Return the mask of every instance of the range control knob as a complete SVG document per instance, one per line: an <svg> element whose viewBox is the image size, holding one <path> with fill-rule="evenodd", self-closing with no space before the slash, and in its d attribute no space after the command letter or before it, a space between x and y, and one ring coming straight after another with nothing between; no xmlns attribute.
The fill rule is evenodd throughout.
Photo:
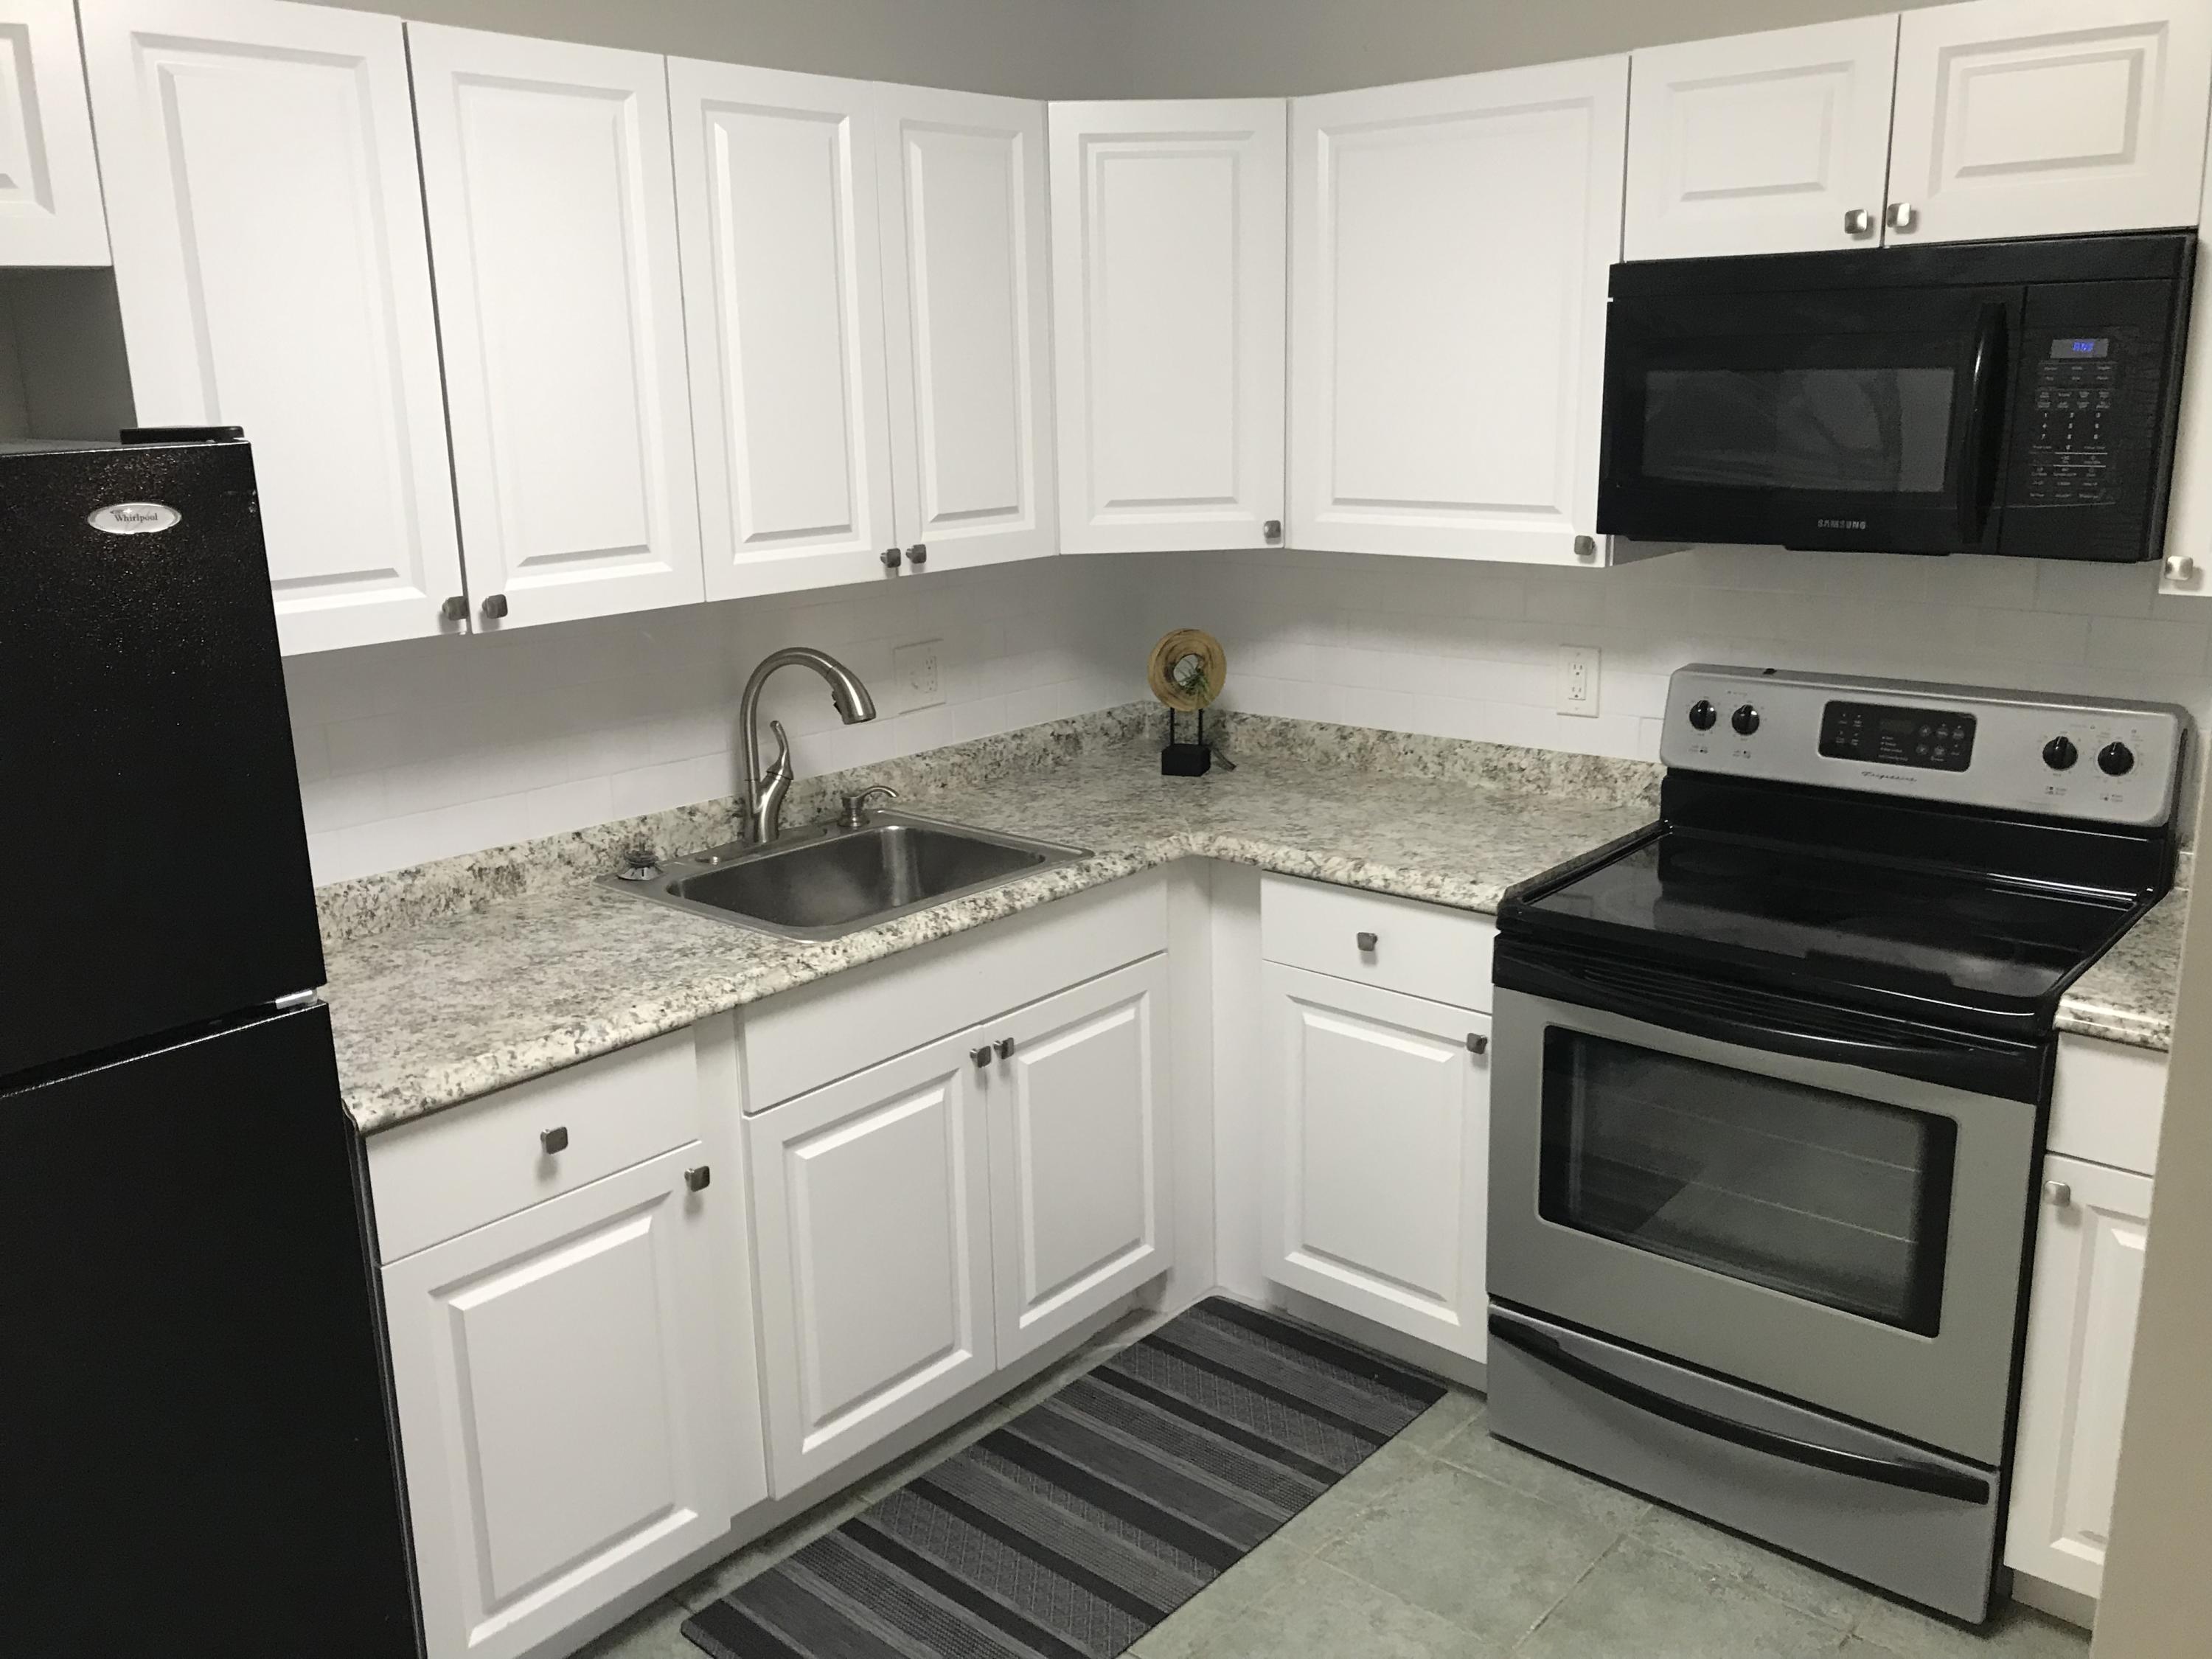
<svg viewBox="0 0 2212 1659"><path fill-rule="evenodd" d="M2115 777L2123 776L2134 769L2135 757L2131 750L2124 744L2117 741L2107 744L2100 751L2097 758L2100 769L2108 775Z"/></svg>
<svg viewBox="0 0 2212 1659"><path fill-rule="evenodd" d="M1759 730L1761 721L1760 714L1754 706L1745 704L1734 710L1730 721L1733 730L1740 735L1748 737Z"/></svg>
<svg viewBox="0 0 2212 1659"><path fill-rule="evenodd" d="M2078 750L2071 740L2062 735L2051 738L2042 749L2042 757L2045 764L2053 770L2063 771L2071 769L2079 758Z"/></svg>
<svg viewBox="0 0 2212 1659"><path fill-rule="evenodd" d="M1700 699L1688 709L1688 720L1693 728L1701 732L1709 731L1716 725L1719 712L1709 700Z"/></svg>

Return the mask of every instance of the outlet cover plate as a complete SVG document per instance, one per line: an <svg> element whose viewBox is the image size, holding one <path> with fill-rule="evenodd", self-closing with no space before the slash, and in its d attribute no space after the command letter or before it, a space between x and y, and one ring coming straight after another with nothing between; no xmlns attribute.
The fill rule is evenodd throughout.
<svg viewBox="0 0 2212 1659"><path fill-rule="evenodd" d="M1565 644L1559 648L1557 662L1557 710L1560 714L1594 717L1599 713L1599 682L1601 655L1599 647Z"/></svg>
<svg viewBox="0 0 2212 1659"><path fill-rule="evenodd" d="M942 641L930 640L896 647L892 653L892 678L899 714L940 705L945 701L942 690Z"/></svg>

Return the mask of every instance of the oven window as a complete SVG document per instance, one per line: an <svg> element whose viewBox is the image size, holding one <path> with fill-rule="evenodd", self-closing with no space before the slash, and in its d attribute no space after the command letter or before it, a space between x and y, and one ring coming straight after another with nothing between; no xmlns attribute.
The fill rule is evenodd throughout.
<svg viewBox="0 0 2212 1659"><path fill-rule="evenodd" d="M1645 374L1643 472L1649 477L1686 484L1826 493L1935 494L1944 489L1955 374L1948 367L1652 369Z"/></svg>
<svg viewBox="0 0 2212 1659"><path fill-rule="evenodd" d="M1540 1212L1545 1219L1931 1337L1938 1330L1957 1129L1953 1121L1554 1027L1545 1036Z"/></svg>

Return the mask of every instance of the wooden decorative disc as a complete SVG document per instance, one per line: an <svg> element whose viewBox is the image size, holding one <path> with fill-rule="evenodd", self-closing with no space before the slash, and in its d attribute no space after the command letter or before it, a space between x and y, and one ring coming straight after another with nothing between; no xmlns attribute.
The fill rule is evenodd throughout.
<svg viewBox="0 0 2212 1659"><path fill-rule="evenodd" d="M1169 632L1152 650L1148 672L1149 688L1158 701L1175 712L1191 713L1203 709L1216 701L1225 682L1226 658L1223 647L1214 636L1200 629L1180 629Z"/></svg>

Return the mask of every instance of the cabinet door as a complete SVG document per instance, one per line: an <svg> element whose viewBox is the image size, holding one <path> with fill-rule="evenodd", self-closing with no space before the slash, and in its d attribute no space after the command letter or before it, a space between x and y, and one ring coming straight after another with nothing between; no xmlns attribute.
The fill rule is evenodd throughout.
<svg viewBox="0 0 2212 1659"><path fill-rule="evenodd" d="M707 594L715 599L889 577L880 555L897 537L894 521L876 182L876 88L865 82L673 58L669 71Z"/></svg>
<svg viewBox="0 0 2212 1659"><path fill-rule="evenodd" d="M1297 100L1291 105L1291 542L1298 548L1571 564L1595 562L1601 551L1594 539L1578 558L1577 539L1595 533L1605 313L1609 267L1620 252L1629 60L1620 56Z"/></svg>
<svg viewBox="0 0 2212 1659"><path fill-rule="evenodd" d="M927 570L957 568L1055 552L1049 358L1048 219L1043 104L919 88L882 86L879 181L882 212L886 335L892 396L891 428L900 542L927 548Z"/></svg>
<svg viewBox="0 0 2212 1659"><path fill-rule="evenodd" d="M0 266L37 265L97 266L109 263L109 245L73 9L69 0L0 0Z"/></svg>
<svg viewBox="0 0 2212 1659"><path fill-rule="evenodd" d="M2212 71L2212 9L2201 0L2104 0L2086 8L2075 0L1981 0L1903 13L1899 40L1890 189L1890 242L2054 235L2191 225L2197 222Z"/></svg>
<svg viewBox="0 0 2212 1659"><path fill-rule="evenodd" d="M999 1361L1012 1363L1170 1267L1173 1253L1166 1100L1166 958L1158 955L989 1023L980 1033L995 1045L988 1085Z"/></svg>
<svg viewBox="0 0 2212 1659"><path fill-rule="evenodd" d="M714 1189L692 1192L685 1171L702 1165L696 1143L387 1266L385 1282L404 1458L430 1658L499 1659L526 1650L724 1534L737 1510L763 1496L737 1477L730 1382L720 1375L719 1326L726 1305L715 1289Z"/></svg>
<svg viewBox="0 0 2212 1659"><path fill-rule="evenodd" d="M1876 244L1884 205L1899 20L1888 15L1636 51L1633 54L1624 246L1628 259L1813 251Z"/></svg>
<svg viewBox="0 0 2212 1659"><path fill-rule="evenodd" d="M1269 1276L1284 1285L1479 1362L1486 1357L1485 1264L1489 1124L1489 1017L1269 963L1262 968L1270 1058L1263 1242Z"/></svg>
<svg viewBox="0 0 2212 1659"><path fill-rule="evenodd" d="M464 552L480 620L510 628L697 601L703 598L664 60L648 54L410 23L408 29L447 387Z"/></svg>
<svg viewBox="0 0 2212 1659"><path fill-rule="evenodd" d="M1281 544L1284 513L1286 105L1282 100L1054 104L1050 112L1060 541L1066 552L1241 548Z"/></svg>
<svg viewBox="0 0 2212 1659"><path fill-rule="evenodd" d="M994 1368L987 1149L981 1071L969 1056L980 1036L962 1032L747 1119L745 1126L753 1188L772 1488L784 1495L989 1375Z"/></svg>
<svg viewBox="0 0 2212 1659"><path fill-rule="evenodd" d="M280 637L288 653L427 635L441 631L440 605L463 590L403 31L396 18L269 0L87 0L83 33L107 197L112 205L115 271L137 418L146 425L239 424L252 441Z"/></svg>
<svg viewBox="0 0 2212 1659"><path fill-rule="evenodd" d="M2093 1597L2100 1590L2136 1323L2153 1182L2144 1177L2066 1158L2050 1157L2045 1160L2045 1196L2036 1247L2005 1553L2006 1565ZM2052 1183L2063 1184L2068 1201L2057 1204Z"/></svg>

